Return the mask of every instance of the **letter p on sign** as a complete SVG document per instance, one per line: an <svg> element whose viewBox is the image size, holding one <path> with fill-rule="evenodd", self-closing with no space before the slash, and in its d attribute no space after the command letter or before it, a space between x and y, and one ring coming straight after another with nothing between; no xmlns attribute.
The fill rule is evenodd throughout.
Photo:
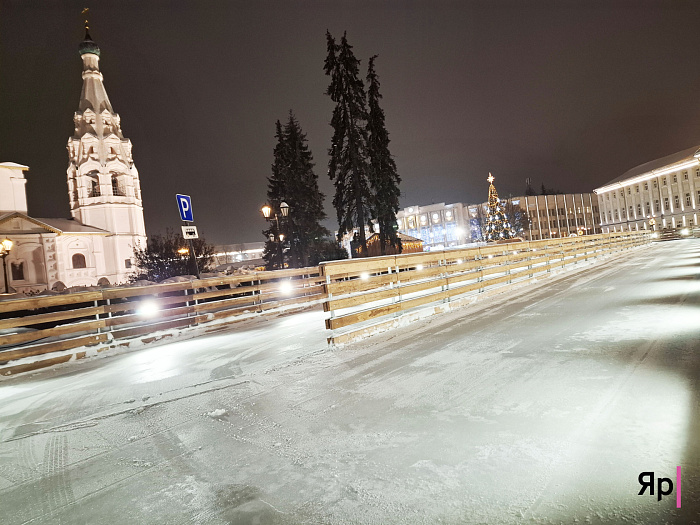
<svg viewBox="0 0 700 525"><path fill-rule="evenodd" d="M186 195L177 194L176 197L181 220L185 222L193 222L193 214L192 209L191 200L190 196Z"/></svg>

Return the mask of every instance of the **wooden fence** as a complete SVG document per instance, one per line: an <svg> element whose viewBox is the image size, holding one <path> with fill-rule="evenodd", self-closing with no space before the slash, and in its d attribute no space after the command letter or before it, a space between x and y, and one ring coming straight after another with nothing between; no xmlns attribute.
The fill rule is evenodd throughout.
<svg viewBox="0 0 700 525"><path fill-rule="evenodd" d="M60 295L0 301L0 364L17 359L42 355L89 345L108 344L114 341L164 330L187 327L222 319L234 320L289 306L300 306L324 298L323 277L319 277L319 267L282 270L137 287L116 288ZM72 355L68 355L62 360L67 361Z"/></svg>
<svg viewBox="0 0 700 525"><path fill-rule="evenodd" d="M448 311L451 303L482 292L505 288L551 270L628 249L649 242L649 236L644 232L625 232L536 241L489 245L482 247L321 263L321 273L325 280L324 289L327 295L323 309L331 314L326 321L326 328L331 330L330 343L348 342L398 325L398 319L405 314L430 305L435 306L433 313Z"/></svg>

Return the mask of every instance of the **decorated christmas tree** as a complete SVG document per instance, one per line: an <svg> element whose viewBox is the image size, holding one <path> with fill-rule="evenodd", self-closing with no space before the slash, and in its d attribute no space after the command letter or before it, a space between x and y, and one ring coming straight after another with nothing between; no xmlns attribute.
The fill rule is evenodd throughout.
<svg viewBox="0 0 700 525"><path fill-rule="evenodd" d="M505 203L499 199L497 191L493 184L494 178L490 172L487 179L490 184L488 198L488 209L485 227L485 240L490 242L512 238L516 236L512 230L511 225L505 212Z"/></svg>

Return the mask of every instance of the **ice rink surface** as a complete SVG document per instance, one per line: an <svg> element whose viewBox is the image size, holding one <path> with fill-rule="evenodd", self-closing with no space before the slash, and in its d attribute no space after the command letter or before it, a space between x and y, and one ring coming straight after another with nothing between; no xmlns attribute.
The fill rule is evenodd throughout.
<svg viewBox="0 0 700 525"><path fill-rule="evenodd" d="M341 348L328 349L321 311L311 311L231 326L228 331L115 356L92 359L0 381L0 522L4 524L321 524L700 523L700 240L690 239L655 244L628 252L625 256L561 276ZM658 501L657 496L639 495L638 475L645 470L675 481L677 465L682 467L682 508L676 509L676 492Z"/></svg>

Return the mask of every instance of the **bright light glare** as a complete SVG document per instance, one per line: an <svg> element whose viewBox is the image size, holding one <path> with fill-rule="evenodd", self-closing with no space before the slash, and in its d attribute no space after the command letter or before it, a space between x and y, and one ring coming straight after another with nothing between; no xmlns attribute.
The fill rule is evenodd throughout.
<svg viewBox="0 0 700 525"><path fill-rule="evenodd" d="M292 289L292 284L290 280L287 280L280 283L280 290L283 294L287 295L291 293Z"/></svg>
<svg viewBox="0 0 700 525"><path fill-rule="evenodd" d="M463 260L462 259L458 259L457 262L457 264L462 264L463 262Z"/></svg>
<svg viewBox="0 0 700 525"><path fill-rule="evenodd" d="M657 238L659 237L658 233L653 233L651 236L651 238Z"/></svg>
<svg viewBox="0 0 700 525"><path fill-rule="evenodd" d="M688 228L683 228L680 232L680 234L684 236L688 236L690 232Z"/></svg>
<svg viewBox="0 0 700 525"><path fill-rule="evenodd" d="M158 314L159 309L158 305L156 301L152 299L142 300L136 311L140 315L144 317L153 317Z"/></svg>
<svg viewBox="0 0 700 525"><path fill-rule="evenodd" d="M362 272L360 276L361 280L368 280L369 278L369 274L366 272Z"/></svg>
<svg viewBox="0 0 700 525"><path fill-rule="evenodd" d="M422 264L418 264L416 267L417 270L421 270L423 269L423 265Z"/></svg>

